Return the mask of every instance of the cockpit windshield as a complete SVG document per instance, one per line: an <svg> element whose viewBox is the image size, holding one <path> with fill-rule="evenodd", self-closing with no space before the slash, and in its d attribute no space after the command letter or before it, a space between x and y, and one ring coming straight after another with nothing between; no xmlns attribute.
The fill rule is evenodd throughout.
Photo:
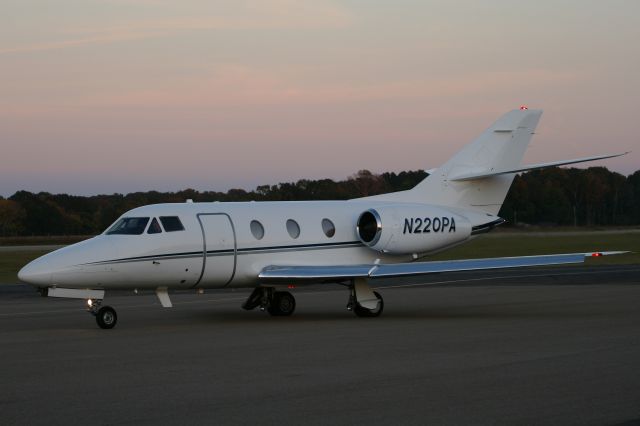
<svg viewBox="0 0 640 426"><path fill-rule="evenodd" d="M110 228L106 231L106 235L139 235L143 233L149 220L149 217L126 217L119 220Z"/></svg>

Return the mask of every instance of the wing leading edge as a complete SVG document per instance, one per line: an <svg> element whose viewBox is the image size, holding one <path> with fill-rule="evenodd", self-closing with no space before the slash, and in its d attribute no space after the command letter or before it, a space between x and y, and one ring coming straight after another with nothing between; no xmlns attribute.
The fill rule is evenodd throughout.
<svg viewBox="0 0 640 426"><path fill-rule="evenodd" d="M625 251L611 251L607 252L595 252L512 257L441 261L401 263L392 264L315 266L279 266L275 265L266 267L259 273L259 279L263 281L290 281L333 282L340 282L360 278L381 278L398 277L436 273L525 267L582 263L589 257L619 254L627 253Z"/></svg>

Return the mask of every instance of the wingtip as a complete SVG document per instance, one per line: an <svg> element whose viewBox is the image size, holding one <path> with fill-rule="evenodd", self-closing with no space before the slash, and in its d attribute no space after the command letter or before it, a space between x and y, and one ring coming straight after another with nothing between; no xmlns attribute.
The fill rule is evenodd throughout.
<svg viewBox="0 0 640 426"><path fill-rule="evenodd" d="M584 253L585 258L592 257L598 257L614 255L628 254L631 251L601 251L599 252L590 252Z"/></svg>

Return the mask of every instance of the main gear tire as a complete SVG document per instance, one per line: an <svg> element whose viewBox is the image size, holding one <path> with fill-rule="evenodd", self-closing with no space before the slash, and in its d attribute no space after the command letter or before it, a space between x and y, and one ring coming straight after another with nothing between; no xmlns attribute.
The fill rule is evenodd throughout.
<svg viewBox="0 0 640 426"><path fill-rule="evenodd" d="M356 303L354 307L353 306L353 311L357 317L377 317L381 315L383 311L384 307L384 301L382 297L378 292L374 291L374 294L378 300L378 304L377 308L373 309L368 309L361 306L360 304Z"/></svg>
<svg viewBox="0 0 640 426"><path fill-rule="evenodd" d="M294 296L288 292L274 292L272 299L267 310L272 316L288 316L292 315L295 310L296 304Z"/></svg>

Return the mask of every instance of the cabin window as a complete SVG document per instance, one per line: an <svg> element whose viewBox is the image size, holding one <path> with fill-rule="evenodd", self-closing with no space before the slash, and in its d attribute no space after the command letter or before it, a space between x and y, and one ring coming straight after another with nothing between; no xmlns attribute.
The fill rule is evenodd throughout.
<svg viewBox="0 0 640 426"><path fill-rule="evenodd" d="M324 233L328 238L332 238L335 234L335 227L332 221L326 218L325 217L322 221L322 228Z"/></svg>
<svg viewBox="0 0 640 426"><path fill-rule="evenodd" d="M147 231L148 234L155 234L160 233L163 231L162 230L159 223L156 218L153 218L151 222Z"/></svg>
<svg viewBox="0 0 640 426"><path fill-rule="evenodd" d="M291 238L296 239L299 237L300 233L300 228L298 224L295 220L291 219L288 219L286 223L287 232L288 232Z"/></svg>
<svg viewBox="0 0 640 426"><path fill-rule="evenodd" d="M264 228L262 224L258 221L256 220L252 220L250 224L250 229L252 234L256 239L261 240L264 236Z"/></svg>
<svg viewBox="0 0 640 426"><path fill-rule="evenodd" d="M143 233L149 220L149 217L127 217L119 220L110 228L106 232L107 235L139 235Z"/></svg>
<svg viewBox="0 0 640 426"><path fill-rule="evenodd" d="M167 232L182 231L185 229L179 218L176 216L165 216L159 218L166 233Z"/></svg>

